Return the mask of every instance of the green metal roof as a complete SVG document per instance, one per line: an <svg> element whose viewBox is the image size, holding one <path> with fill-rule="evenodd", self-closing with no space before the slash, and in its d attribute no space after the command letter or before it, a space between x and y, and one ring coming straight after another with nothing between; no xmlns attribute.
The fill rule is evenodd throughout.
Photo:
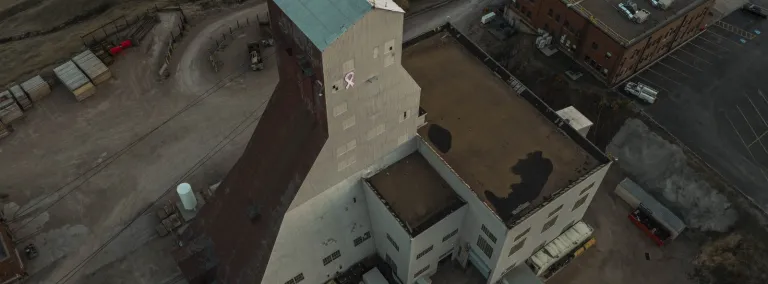
<svg viewBox="0 0 768 284"><path fill-rule="evenodd" d="M365 15L369 11L374 7L366 0L274 0L275 4L288 16L319 50L323 50L339 37L350 27Z"/></svg>

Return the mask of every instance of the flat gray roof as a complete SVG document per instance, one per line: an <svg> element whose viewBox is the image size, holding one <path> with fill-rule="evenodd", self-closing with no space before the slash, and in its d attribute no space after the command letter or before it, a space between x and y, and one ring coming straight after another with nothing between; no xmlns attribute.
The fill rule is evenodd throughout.
<svg viewBox="0 0 768 284"><path fill-rule="evenodd" d="M455 192L430 165L422 155L417 151L395 163L368 179L368 181L374 189L389 206L391 211L405 224L407 229L412 236L417 235L440 219L462 206L464 202Z"/></svg>
<svg viewBox="0 0 768 284"><path fill-rule="evenodd" d="M498 77L465 47L447 32L441 32L409 45L404 51L402 64L422 89L421 96L421 106L427 113L427 125L417 131L424 139L498 216L507 223L523 215L523 210L537 207L548 196L564 188L600 165L598 161L547 118L541 112Z"/></svg>
<svg viewBox="0 0 768 284"><path fill-rule="evenodd" d="M653 7L650 0L635 0L638 10L644 9L650 12L650 16L644 23L640 24L630 21L622 11L621 13L617 5L627 0L565 0L571 3L579 3L571 8L589 20L590 14L595 20L595 24L603 30L610 36L625 46L636 39L640 38L646 33L664 25L664 23L673 20L694 8L706 0L675 0L671 6L666 10L661 10Z"/></svg>

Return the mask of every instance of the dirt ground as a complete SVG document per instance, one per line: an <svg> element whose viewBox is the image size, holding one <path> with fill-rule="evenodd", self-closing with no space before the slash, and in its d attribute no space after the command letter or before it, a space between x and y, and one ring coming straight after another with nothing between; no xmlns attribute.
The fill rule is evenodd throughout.
<svg viewBox="0 0 768 284"><path fill-rule="evenodd" d="M218 8L236 0L65 0L0 0L0 39L21 36L23 39L0 40L0 66L0 87L13 82L21 82L37 74L50 75L50 71L57 63L61 63L84 49L80 36L94 30L120 16L132 17L142 14L149 8L180 4L193 15L199 11ZM55 31L26 37L27 33L33 33L48 30L57 27ZM257 0L252 0L251 2L264 2Z"/></svg>
<svg viewBox="0 0 768 284"><path fill-rule="evenodd" d="M11 201L5 208L22 246L32 242L39 247L40 256L28 264L32 277L29 283L53 283L60 279L74 275L68 283L80 283L80 277L93 283L157 283L157 275L172 275L178 272L175 265L154 264L132 273L113 273L118 270L130 271L129 263L114 263L134 251L145 251L143 244L156 239L154 210L142 215L155 200L162 199L169 189L182 180L188 181L196 187L206 186L221 179L241 153L258 118L278 79L275 61L266 55L266 70L252 73L243 62L248 58L244 43L258 38L256 28L240 31L222 56L223 68L217 73L213 72L205 54L210 36L218 36L232 22L265 13L265 6L250 4L221 10L204 17L194 18L190 30L177 47L173 57L171 77L159 82L155 72L147 72L157 66L151 45L128 50L119 56L110 68L114 78L97 87L97 94L79 103L63 86L57 86L49 97L39 102L16 127L16 132L0 142L0 180ZM161 44L169 39L160 37L156 40L144 40L147 45ZM117 239L111 237L138 217ZM77 274L69 272L79 267ZM99 270L107 264L107 271ZM111 240L108 246L100 246Z"/></svg>

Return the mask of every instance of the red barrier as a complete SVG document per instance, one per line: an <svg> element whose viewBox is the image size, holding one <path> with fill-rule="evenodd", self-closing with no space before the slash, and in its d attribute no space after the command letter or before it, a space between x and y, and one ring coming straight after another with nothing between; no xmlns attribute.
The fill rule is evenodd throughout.
<svg viewBox="0 0 768 284"><path fill-rule="evenodd" d="M123 48L120 46L116 46L112 48L109 51L111 55L116 55L122 52Z"/></svg>
<svg viewBox="0 0 768 284"><path fill-rule="evenodd" d="M128 40L126 40L120 43L120 47L123 49L128 49L126 48L132 47L132 42L129 38Z"/></svg>

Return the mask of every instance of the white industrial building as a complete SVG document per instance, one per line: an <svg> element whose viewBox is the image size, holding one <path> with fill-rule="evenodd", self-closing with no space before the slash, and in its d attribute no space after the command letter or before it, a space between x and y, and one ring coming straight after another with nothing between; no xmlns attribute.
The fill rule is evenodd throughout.
<svg viewBox="0 0 768 284"><path fill-rule="evenodd" d="M387 265L383 275L398 283L428 282L441 260L452 259L465 267L474 266L488 279L486 283L509 282L516 267L533 275L525 260L580 221L611 163L608 158L563 119L482 52L448 24L403 45L402 35L404 12L392 0L273 0L268 3L276 41L281 81L298 82L298 91L311 109L320 109L320 120L327 123L327 138L282 220L262 281L269 284L324 283L374 255ZM176 259L192 259L190 269L183 269L189 278L212 279L212 274L200 278L201 272L218 269L219 282L236 283L232 278L247 274L248 267L221 257L229 254L246 260L246 256L232 252L226 240L237 240L240 246L259 246L220 232L227 227L209 220L233 220L245 224L240 212L213 219L220 213L240 205L237 196L251 194L246 192L230 193L225 189L224 197L213 201L198 224L210 226L201 237L189 241L192 245ZM194 248L201 245L225 252L212 257L209 251ZM244 168L254 161L241 159L235 169ZM230 180L243 181L242 171ZM239 271L225 274L237 264ZM261 197L272 202L280 197Z"/></svg>
<svg viewBox="0 0 768 284"><path fill-rule="evenodd" d="M400 283L413 283L434 273L440 260L449 257L464 265L471 264L488 277L488 284L501 281L505 273L525 262L531 255L581 219L611 163L596 149L566 124L541 112L544 107L533 105L496 76L447 32L420 38L419 43L403 51L403 11L390 0L310 1L275 0L270 10L272 17L279 17L280 29L301 46L311 44L321 52L329 137L284 218L262 283L322 283L374 253L387 262ZM482 82L472 81L455 69L460 67L469 72L484 73ZM455 56L457 50L459 56L450 60L422 61L422 56ZM404 66L409 59L423 81L414 79ZM463 84L481 92L460 93ZM414 49L412 58L403 59L410 50ZM450 150L444 149L446 133Z"/></svg>

